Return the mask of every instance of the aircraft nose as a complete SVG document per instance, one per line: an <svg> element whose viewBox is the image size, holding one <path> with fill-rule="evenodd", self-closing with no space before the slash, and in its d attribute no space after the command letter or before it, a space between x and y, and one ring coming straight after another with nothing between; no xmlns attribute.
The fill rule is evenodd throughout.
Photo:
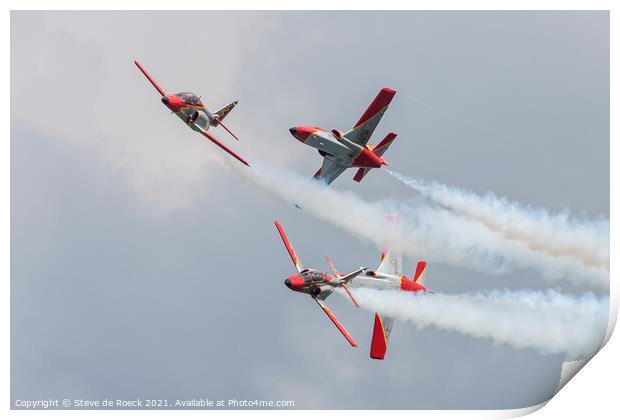
<svg viewBox="0 0 620 420"><path fill-rule="evenodd" d="M302 126L298 127L293 127L289 129L290 133L294 136L293 137L302 142L305 142L309 135L310 135L317 131L315 128L311 127L305 127Z"/></svg>
<svg viewBox="0 0 620 420"><path fill-rule="evenodd" d="M162 103L166 105L168 105L169 101L169 98L167 96L163 96L161 99Z"/></svg>
<svg viewBox="0 0 620 420"><path fill-rule="evenodd" d="M292 275L287 278L284 283L289 288L293 289L303 287L305 283L304 282L303 278L299 275Z"/></svg>

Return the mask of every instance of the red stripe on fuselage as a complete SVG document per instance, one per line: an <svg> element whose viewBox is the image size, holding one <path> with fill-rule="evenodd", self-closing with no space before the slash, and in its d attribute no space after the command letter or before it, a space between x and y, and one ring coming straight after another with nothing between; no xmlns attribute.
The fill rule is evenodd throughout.
<svg viewBox="0 0 620 420"><path fill-rule="evenodd" d="M350 165L350 167L373 168L380 168L385 162L382 158L377 155L372 151L365 147L363 147L360 153Z"/></svg>

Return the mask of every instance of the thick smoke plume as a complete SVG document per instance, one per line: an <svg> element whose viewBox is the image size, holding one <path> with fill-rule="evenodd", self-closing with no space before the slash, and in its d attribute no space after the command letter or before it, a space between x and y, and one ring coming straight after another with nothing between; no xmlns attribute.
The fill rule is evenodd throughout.
<svg viewBox="0 0 620 420"><path fill-rule="evenodd" d="M532 249L528 243L507 238L504 234L484 224L447 209L422 203L385 202L366 202L350 192L338 191L288 171L253 162L251 169L232 166L248 183L273 194L290 204L298 204L306 211L321 219L325 220L365 241L371 241L381 248L386 242L400 247L404 253L413 258L424 258L432 262L442 262L457 266L464 266L481 271L496 273L521 268L533 268L549 281L570 281L578 285L586 285L604 289L608 287L609 273L608 268L587 265L570 255L551 255ZM400 213L400 230L386 229L385 216L389 212Z"/></svg>
<svg viewBox="0 0 620 420"><path fill-rule="evenodd" d="M546 254L552 257L568 257L579 261L588 267L609 269L609 220L590 221L577 219L566 212L553 214L543 209L536 209L521 205L490 193L482 195L434 182L427 182L404 176L388 169L388 173L426 197L473 220L477 221L492 230L499 232L508 239L523 242L532 250Z"/></svg>
<svg viewBox="0 0 620 420"><path fill-rule="evenodd" d="M553 291L524 291L516 292L496 290L484 293L458 295L434 294L417 294L361 288L353 292L356 299L363 308L397 319L410 322L420 328L431 326L444 330L453 331L479 338L487 338L498 344L506 344L517 349L534 349L544 354L564 354L567 361L586 357L596 352L601 346L606 332L609 298L597 299L591 292L577 297L566 295Z"/></svg>

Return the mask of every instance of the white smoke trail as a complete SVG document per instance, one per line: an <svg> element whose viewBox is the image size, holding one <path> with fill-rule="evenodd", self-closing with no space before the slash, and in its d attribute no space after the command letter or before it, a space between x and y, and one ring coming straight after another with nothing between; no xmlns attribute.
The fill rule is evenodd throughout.
<svg viewBox="0 0 620 420"><path fill-rule="evenodd" d="M244 179L256 187L274 194L289 204L300 203L304 210L345 230L363 240L371 241L381 248L387 242L401 248L403 252L413 258L424 258L432 262L443 262L489 272L500 272L516 268L535 268L545 279L560 281L567 279L581 285L585 283L600 288L608 288L609 274L607 269L587 267L574 259L566 256L550 256L533 251L524 243L508 240L502 235L477 222L469 220L448 210L424 205L382 202L369 203L348 192L338 191L308 180L294 173L253 162L251 169L231 166ZM401 217L400 229L396 232L385 229L385 213L397 211Z"/></svg>
<svg viewBox="0 0 620 420"><path fill-rule="evenodd" d="M417 294L361 288L354 291L354 295L359 304L368 310L401 320L411 322L420 328L431 326L480 338L487 338L496 343L509 345L517 349L530 348L545 354L565 354L565 360L575 360L589 356L601 347L606 332L609 302L608 298L597 299L591 292L578 297L561 294L552 290L543 292L529 291L511 292L507 290L465 295Z"/></svg>
<svg viewBox="0 0 620 420"><path fill-rule="evenodd" d="M404 176L388 169L388 173L424 196L471 219L479 222L491 229L500 232L508 239L525 242L532 251L542 252L553 257L569 257L579 260L584 265L595 268L609 268L609 220L588 221L576 219L567 212L552 214L545 210L526 207L502 197L498 197L491 193L481 196L471 192L434 182L428 182Z"/></svg>

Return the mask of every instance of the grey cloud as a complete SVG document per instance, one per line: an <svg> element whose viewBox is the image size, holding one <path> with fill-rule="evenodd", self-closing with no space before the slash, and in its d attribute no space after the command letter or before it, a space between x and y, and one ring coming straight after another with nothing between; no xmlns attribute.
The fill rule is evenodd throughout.
<svg viewBox="0 0 620 420"><path fill-rule="evenodd" d="M327 269L322 256L329 254L341 270L378 263L378 249L252 188L217 163L222 157L168 113L131 61L139 58L167 90L192 90L204 96L213 108L237 98L241 101L228 122L239 133L243 153L310 175L321 165L319 157L289 136L289 126L307 124L348 129L382 85L399 92L375 135L395 130L400 135L386 157L396 171L480 192L491 190L517 201L556 211L565 208L588 217L609 216L609 14L599 12L11 12L11 398L230 398L296 399L298 408L515 408L539 403L553 394L563 359L447 332L396 323L386 360L380 363L367 358L373 317L335 295L329 304L361 346L352 351L314 303L285 289L281 281L293 270L274 230L273 219L280 218L306 265ZM426 271L432 288L449 293L504 287L514 290L543 287L542 280L531 269L497 277L435 263ZM412 191L376 170L358 186L347 171L332 187L352 190L365 199L411 197ZM177 38L164 29L172 25L181 32ZM412 272L414 262L406 260L405 269Z"/></svg>

